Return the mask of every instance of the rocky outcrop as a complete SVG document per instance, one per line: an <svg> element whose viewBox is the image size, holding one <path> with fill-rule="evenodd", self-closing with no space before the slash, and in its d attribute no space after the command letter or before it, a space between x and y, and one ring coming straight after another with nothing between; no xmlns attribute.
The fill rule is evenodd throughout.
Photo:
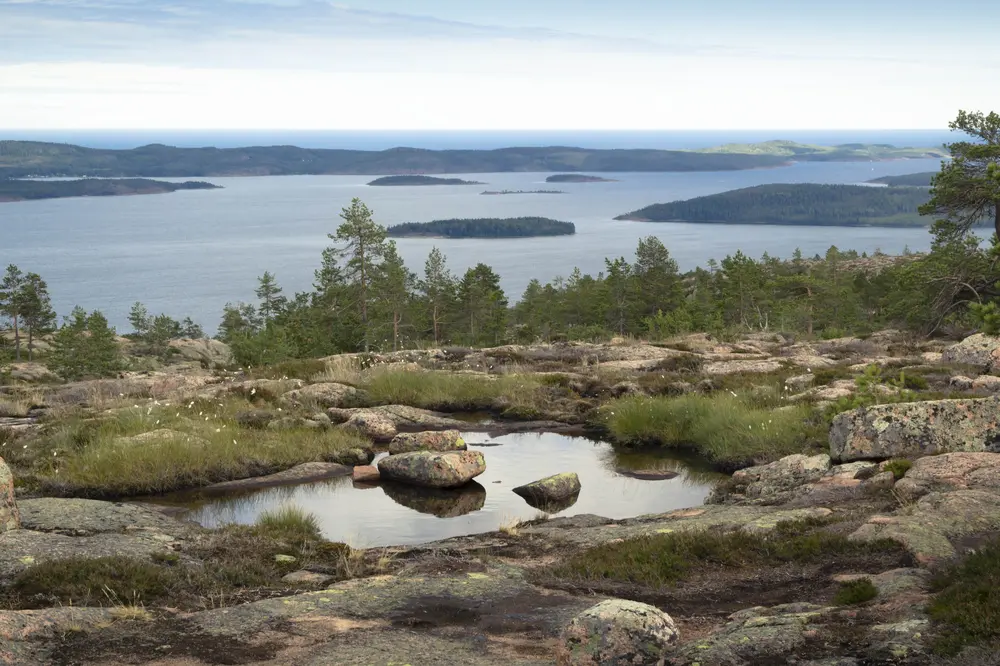
<svg viewBox="0 0 1000 666"><path fill-rule="evenodd" d="M467 446L458 430L447 430L443 431L431 431L411 433L399 433L391 440L388 452L392 455L416 451L436 451L441 452L466 450Z"/></svg>
<svg viewBox="0 0 1000 666"><path fill-rule="evenodd" d="M327 410L327 414L334 423L344 423L357 414L375 414L390 420L399 431L410 430L419 430L424 431L435 430L462 429L468 427L468 423L451 418L444 414L402 405L387 405L368 408L341 409L333 408Z"/></svg>
<svg viewBox="0 0 1000 666"><path fill-rule="evenodd" d="M295 406L314 406L326 409L357 405L363 398L363 393L352 386L336 383L315 383L288 392L279 397L282 403Z"/></svg>
<svg viewBox="0 0 1000 666"><path fill-rule="evenodd" d="M776 372L782 368L781 362L773 359L765 360L741 360L723 361L709 364L704 367L703 371L705 374L718 376L749 373L758 374L764 374Z"/></svg>
<svg viewBox="0 0 1000 666"><path fill-rule="evenodd" d="M891 473L879 478L877 466L871 462L854 462L833 466L829 456L822 454L811 456L796 454L768 464L735 471L729 483L718 486L705 502L712 504L774 505L791 504L805 504L820 505L831 501L847 499L860 490L891 485Z"/></svg>
<svg viewBox="0 0 1000 666"><path fill-rule="evenodd" d="M0 534L9 530L17 529L20 525L20 519L19 512L14 495L13 475L3 459L4 458L0 458Z"/></svg>
<svg viewBox="0 0 1000 666"><path fill-rule="evenodd" d="M532 507L543 507L549 505L557 505L578 496L581 490L581 484L577 473L562 473L544 478L534 482L513 488L513 492L526 500Z"/></svg>
<svg viewBox="0 0 1000 666"><path fill-rule="evenodd" d="M835 417L829 436L831 457L838 461L875 460L897 457L913 457L959 451L976 452L1000 450L1000 397L971 400L947 400L880 405L842 413Z"/></svg>
<svg viewBox="0 0 1000 666"><path fill-rule="evenodd" d="M344 476L351 474L351 468L341 464L329 462L310 462L301 464L287 470L270 475L213 484L202 490L207 493L225 493L241 490L247 490L278 486L293 485L326 479Z"/></svg>
<svg viewBox="0 0 1000 666"><path fill-rule="evenodd" d="M11 379L30 383L53 382L59 381L59 377L45 366L39 363L14 363L9 365L5 368Z"/></svg>
<svg viewBox="0 0 1000 666"><path fill-rule="evenodd" d="M979 368L984 372L991 370L1000 365L1000 337L990 336L983 334L975 334L954 345L947 348L943 351L941 360L945 363L973 366Z"/></svg>
<svg viewBox="0 0 1000 666"><path fill-rule="evenodd" d="M463 486L485 471L486 465L483 455L480 451L440 452L420 451L389 456L378 461L378 469L383 479L411 485L432 488L455 488Z"/></svg>
<svg viewBox="0 0 1000 666"><path fill-rule="evenodd" d="M599 603L576 616L569 624L562 635L563 658L558 662L577 666L643 664L659 663L678 640L679 632L672 618L654 606L638 602L619 599L610 599Z"/></svg>
<svg viewBox="0 0 1000 666"><path fill-rule="evenodd" d="M168 343L170 348L176 352L180 357L187 360L199 362L203 367L210 369L221 369L234 365L234 360L231 349L224 343L219 340L207 339L186 339L172 340Z"/></svg>
<svg viewBox="0 0 1000 666"><path fill-rule="evenodd" d="M895 486L896 490L903 498L912 500L930 493L966 489L987 490L1000 495L1000 453L965 453L959 452L921 458L915 461L904 477Z"/></svg>
<svg viewBox="0 0 1000 666"><path fill-rule="evenodd" d="M352 430L378 443L388 443L397 435L397 429L393 421L380 413L368 411L353 413L348 420L339 427Z"/></svg>

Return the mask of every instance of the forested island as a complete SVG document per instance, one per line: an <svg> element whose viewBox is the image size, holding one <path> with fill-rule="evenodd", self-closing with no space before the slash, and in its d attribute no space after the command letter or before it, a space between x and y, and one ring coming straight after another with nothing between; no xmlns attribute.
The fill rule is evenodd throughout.
<svg viewBox="0 0 1000 666"><path fill-rule="evenodd" d="M378 178L368 183L369 186L428 186L451 185L481 185L485 183L474 181L469 181L457 178L442 178L420 175L397 175L393 176L387 176Z"/></svg>
<svg viewBox="0 0 1000 666"><path fill-rule="evenodd" d="M510 218L451 219L420 223L404 223L387 227L387 235L391 237L434 237L457 238L510 238L569 235L575 234L575 224L541 217Z"/></svg>
<svg viewBox="0 0 1000 666"><path fill-rule="evenodd" d="M906 186L907 187L930 187L932 177L936 175L936 172L919 172L921 173L908 174L896 176L887 176L866 181L869 183L882 184L889 186L896 187Z"/></svg>
<svg viewBox="0 0 1000 666"><path fill-rule="evenodd" d="M62 176L67 177L197 177L220 176L436 174L518 172L695 172L740 170L786 166L793 161L883 159L942 156L942 150L856 144L834 147L810 146L788 142L769 142L762 144L735 144L698 151L635 149L591 149L575 147L516 147L491 150L429 150L403 147L379 151L304 148L285 146L230 148L180 148L157 144L124 150L89 148L67 144L0 140L0 177Z"/></svg>
<svg viewBox="0 0 1000 666"><path fill-rule="evenodd" d="M732 224L807 225L830 226L927 226L930 220L919 215L917 209L929 199L928 190L923 188L874 187L858 185L792 184L768 184L685 200L653 205L615 218L619 220Z"/></svg>
<svg viewBox="0 0 1000 666"><path fill-rule="evenodd" d="M546 182L553 183L585 183L608 182L617 182L613 179L609 179L600 177L581 174L556 174L546 178Z"/></svg>
<svg viewBox="0 0 1000 666"><path fill-rule="evenodd" d="M221 187L211 183L199 181L176 183L144 179L92 179L70 180L0 180L0 202L11 202L72 197L109 196L120 196L167 193L182 190L216 189Z"/></svg>
<svg viewBox="0 0 1000 666"><path fill-rule="evenodd" d="M485 191L480 193L483 195L504 195L527 194L565 194L565 192L558 190L503 190L501 191Z"/></svg>

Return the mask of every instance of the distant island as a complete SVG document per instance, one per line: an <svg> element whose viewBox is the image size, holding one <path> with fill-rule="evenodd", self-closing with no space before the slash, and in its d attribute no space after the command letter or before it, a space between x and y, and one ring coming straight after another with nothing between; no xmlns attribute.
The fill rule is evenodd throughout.
<svg viewBox="0 0 1000 666"><path fill-rule="evenodd" d="M387 232L389 237L496 238L511 238L570 235L575 234L575 224L539 217L460 219L439 220L425 223L404 223L388 227Z"/></svg>
<svg viewBox="0 0 1000 666"><path fill-rule="evenodd" d="M427 186L450 185L481 185L485 183L475 181L471 181L455 178L442 178L420 175L395 175L378 178L368 183L369 186Z"/></svg>
<svg viewBox="0 0 1000 666"><path fill-rule="evenodd" d="M546 177L546 182L553 183L585 183L608 182L617 182L613 179L609 179L600 177L581 174L559 174Z"/></svg>
<svg viewBox="0 0 1000 666"><path fill-rule="evenodd" d="M930 187L932 177L938 174L936 172L922 172L918 173L896 176L887 176L866 181L869 183L883 184L893 187Z"/></svg>
<svg viewBox="0 0 1000 666"><path fill-rule="evenodd" d="M565 194L565 192L558 190L503 190L501 191L485 191L480 193L483 195L504 195L527 194Z"/></svg>
<svg viewBox="0 0 1000 666"><path fill-rule="evenodd" d="M0 180L0 202L11 202L73 197L119 196L169 193L180 190L216 189L221 187L207 182L195 181L176 183L144 179L92 179L70 180L12 180Z"/></svg>
<svg viewBox="0 0 1000 666"><path fill-rule="evenodd" d="M675 202L652 205L614 219L653 222L675 222L713 224L750 224L773 225L917 227L929 225L930 220L917 214L917 208L929 199L929 189L910 187L873 187L860 185L785 184L768 184Z"/></svg>
<svg viewBox="0 0 1000 666"><path fill-rule="evenodd" d="M195 177L293 175L352 175L461 174L508 172L564 172L568 173L607 172L710 172L782 167L796 161L852 161L944 156L944 150L929 148L899 148L884 145L850 144L832 147L812 146L780 140L758 144L734 144L700 150L594 149L568 147L524 147L489 150L429 150L403 147L379 151L331 149L308 149L291 146L230 148L180 148L156 144L125 150L101 149L54 143L0 140L0 178L43 176L78 177Z"/></svg>

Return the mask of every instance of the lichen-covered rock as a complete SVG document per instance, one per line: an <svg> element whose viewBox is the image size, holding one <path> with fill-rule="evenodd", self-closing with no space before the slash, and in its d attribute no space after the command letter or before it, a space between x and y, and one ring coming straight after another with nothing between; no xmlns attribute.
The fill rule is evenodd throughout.
<svg viewBox="0 0 1000 666"><path fill-rule="evenodd" d="M958 343L947 348L942 354L941 362L979 367L984 371L988 371L1000 364L1000 337L990 336L983 334L975 334Z"/></svg>
<svg viewBox="0 0 1000 666"><path fill-rule="evenodd" d="M346 409L332 408L327 410L327 414L334 423L343 423L347 421L354 415L360 413L371 413L380 415L390 420L396 426L397 430L419 430L423 431L456 429L461 430L468 426L468 422L463 422L443 414L409 406L399 405L386 405L368 408L358 408Z"/></svg>
<svg viewBox="0 0 1000 666"><path fill-rule="evenodd" d="M185 359L198 362L208 369L224 368L233 365L234 359L230 347L224 343L217 340L204 338L202 339L185 339L171 340L168 344L178 355Z"/></svg>
<svg viewBox="0 0 1000 666"><path fill-rule="evenodd" d="M429 451L457 451L466 450L467 446L458 430L447 430L443 431L430 431L411 433L400 433L395 436L390 443L389 448L390 455L424 450Z"/></svg>
<svg viewBox="0 0 1000 666"><path fill-rule="evenodd" d="M579 495L581 488L579 477L576 473L563 473L554 475L520 486L513 488L513 492L526 500L533 506L540 506L562 502Z"/></svg>
<svg viewBox="0 0 1000 666"><path fill-rule="evenodd" d="M949 383L950 387L959 391L968 391L973 389L974 380L968 377L961 375L950 378Z"/></svg>
<svg viewBox="0 0 1000 666"><path fill-rule="evenodd" d="M1000 399L992 397L975 400L947 400L879 405L843 413L835 416L829 435L831 459L843 461L870 459L874 460L897 457L915 457L950 452L976 452L1000 450Z"/></svg>
<svg viewBox="0 0 1000 666"><path fill-rule="evenodd" d="M20 526L20 520L18 508L15 502L13 482L13 475L3 459L4 458L0 458L0 533L11 530L16 529Z"/></svg>
<svg viewBox="0 0 1000 666"><path fill-rule="evenodd" d="M230 492L278 486L296 485L309 482L349 475L352 469L345 465L332 462L307 462L274 474L263 476L217 483L204 488L203 492L214 493Z"/></svg>
<svg viewBox="0 0 1000 666"><path fill-rule="evenodd" d="M333 408L338 408L357 403L360 395L359 391L354 387L337 383L318 383L305 386L302 388L290 391L282 395L280 399L283 403L291 405L314 405L324 409Z"/></svg>
<svg viewBox="0 0 1000 666"><path fill-rule="evenodd" d="M370 448L353 447L339 450L327 456L328 461L351 467L364 466L369 465L373 460L375 456L375 452Z"/></svg>
<svg viewBox="0 0 1000 666"><path fill-rule="evenodd" d="M749 468L735 472L729 483L718 486L705 502L712 504L778 505L794 502L812 504L820 504L849 496L867 482L878 472L876 465L870 462L854 462L832 467L829 456L822 454L811 457L796 453L769 464Z"/></svg>
<svg viewBox="0 0 1000 666"><path fill-rule="evenodd" d="M719 376L746 373L761 374L776 372L782 368L781 362L773 359L766 360L741 360L723 361L707 364L702 371L706 374Z"/></svg>
<svg viewBox="0 0 1000 666"><path fill-rule="evenodd" d="M973 380L972 385L972 390L994 393L1000 392L1000 377L989 375L981 375Z"/></svg>
<svg viewBox="0 0 1000 666"><path fill-rule="evenodd" d="M6 366L6 371L8 372L11 379L27 382L54 382L59 380L58 376L41 363L29 362L31 363L16 363Z"/></svg>
<svg viewBox="0 0 1000 666"><path fill-rule="evenodd" d="M351 415L349 419L339 427L353 430L375 442L382 443L390 442L397 433L396 425L387 417L376 412L362 411Z"/></svg>
<svg viewBox="0 0 1000 666"><path fill-rule="evenodd" d="M791 377L785 380L784 384L789 391L798 392L807 389L814 383L815 377L812 373Z"/></svg>
<svg viewBox="0 0 1000 666"><path fill-rule="evenodd" d="M679 633L673 619L662 611L648 604L618 599L609 599L582 612L573 619L563 632L562 641L565 663L583 666L624 666L634 664L660 664L665 655L678 641Z"/></svg>
<svg viewBox="0 0 1000 666"><path fill-rule="evenodd" d="M242 427L250 429L264 429L277 417L274 413L264 410L250 410L238 413L235 417L235 421Z"/></svg>
<svg viewBox="0 0 1000 666"><path fill-rule="evenodd" d="M383 479L419 486L433 488L455 488L463 486L484 472L486 468L485 459L480 451L441 452L419 451L385 457L378 462L378 469Z"/></svg>
<svg viewBox="0 0 1000 666"><path fill-rule="evenodd" d="M905 499L915 499L933 492L967 489L987 490L1000 493L1000 453L969 453L959 452L920 458L914 462L903 478L895 486L897 492Z"/></svg>

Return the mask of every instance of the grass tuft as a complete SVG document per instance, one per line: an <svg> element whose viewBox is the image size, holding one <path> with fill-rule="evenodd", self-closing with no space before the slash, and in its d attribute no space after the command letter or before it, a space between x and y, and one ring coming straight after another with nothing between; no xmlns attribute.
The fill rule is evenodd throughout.
<svg viewBox="0 0 1000 666"><path fill-rule="evenodd" d="M452 412L461 411L506 410L536 411L541 398L540 391L542 384L536 378L515 374L486 377L478 375L425 371L408 371L385 368L370 371L361 385L375 404L400 404L429 409Z"/></svg>
<svg viewBox="0 0 1000 666"><path fill-rule="evenodd" d="M1000 587L1000 540L995 540L969 556L963 562L957 563L938 573L932 581L932 589L937 593L927 609L938 630L938 635L933 645L934 652L944 656L954 656L967 647L1000 639L1000 596L997 592Z"/></svg>
<svg viewBox="0 0 1000 666"><path fill-rule="evenodd" d="M878 590L869 578L863 578L843 583L842 583L832 602L836 605L843 606L862 604L874 599L878 596Z"/></svg>
<svg viewBox="0 0 1000 666"><path fill-rule="evenodd" d="M255 522L255 527L273 537L290 541L319 540L321 536L321 529L317 517L295 506L285 506L278 509L263 512Z"/></svg>
<svg viewBox="0 0 1000 666"><path fill-rule="evenodd" d="M884 470L892 472L895 479L897 481L903 478L907 472L912 466L913 463L909 460L905 459L896 459L888 461L884 466Z"/></svg>

